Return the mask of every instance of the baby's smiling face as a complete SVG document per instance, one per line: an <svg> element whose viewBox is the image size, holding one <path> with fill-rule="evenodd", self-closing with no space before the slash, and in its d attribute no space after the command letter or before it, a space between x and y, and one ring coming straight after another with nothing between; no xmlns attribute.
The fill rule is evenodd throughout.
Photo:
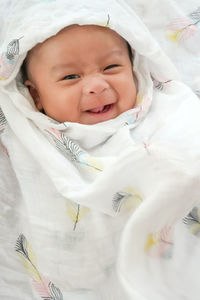
<svg viewBox="0 0 200 300"><path fill-rule="evenodd" d="M28 79L25 83L29 90L39 111L44 110L45 114L59 122L64 122L69 121L84 124L94 124L112 119L125 111L134 107L136 99L136 87L134 81L132 67L128 51L127 44L118 34L108 28L92 25L73 25L67 27L51 38L33 48L29 53L27 57L27 67Z"/></svg>

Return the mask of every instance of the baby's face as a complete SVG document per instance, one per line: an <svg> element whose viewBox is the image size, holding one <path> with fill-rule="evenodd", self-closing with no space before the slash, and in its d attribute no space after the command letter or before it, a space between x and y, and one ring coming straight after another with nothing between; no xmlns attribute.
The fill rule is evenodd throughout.
<svg viewBox="0 0 200 300"><path fill-rule="evenodd" d="M92 25L72 25L62 30L58 34L39 44L29 52L27 59L27 69L29 79L25 83L28 87L37 107L40 111L44 110L45 114L57 121L62 122L70 121L85 124L94 124L112 119L127 110L133 108L136 100L136 89L133 76L132 67L127 47L127 43L116 33L108 28Z"/></svg>

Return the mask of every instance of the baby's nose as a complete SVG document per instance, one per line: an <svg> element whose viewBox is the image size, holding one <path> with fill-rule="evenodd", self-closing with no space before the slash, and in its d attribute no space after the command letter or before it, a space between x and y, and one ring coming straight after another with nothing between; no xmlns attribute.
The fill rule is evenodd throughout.
<svg viewBox="0 0 200 300"><path fill-rule="evenodd" d="M106 90L107 88L108 90L109 84L100 76L94 76L86 79L85 82L83 89L83 93L86 95L96 94L96 95L100 94Z"/></svg>

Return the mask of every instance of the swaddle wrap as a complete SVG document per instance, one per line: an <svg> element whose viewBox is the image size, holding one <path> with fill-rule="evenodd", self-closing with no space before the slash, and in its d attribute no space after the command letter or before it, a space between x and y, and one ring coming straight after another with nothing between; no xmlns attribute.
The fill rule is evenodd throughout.
<svg viewBox="0 0 200 300"><path fill-rule="evenodd" d="M172 272L179 275L182 261L179 252L189 255L184 242L192 241L196 250L198 243L181 220L199 200L199 172L200 144L197 138L200 132L200 105L196 96L178 80L178 73L169 59L162 51L145 26L129 4L123 1L100 1L78 0L74 2L63 0L12 1L9 7L9 12L2 31L3 42L0 46L1 66L0 70L1 142L1 176L0 180L1 212L0 224L1 228L1 286L1 299L108 299L183 299L179 281L171 277ZM136 106L112 120L94 125L86 125L68 122L59 123L38 111L27 89L22 83L20 68L28 50L71 24L93 24L111 28L128 41L134 51L134 72L138 80L138 90ZM193 295L197 295L198 290L195 282L189 282ZM178 239L184 233L185 240ZM190 299L191 294L184 299ZM198 216L198 208L195 211Z"/></svg>

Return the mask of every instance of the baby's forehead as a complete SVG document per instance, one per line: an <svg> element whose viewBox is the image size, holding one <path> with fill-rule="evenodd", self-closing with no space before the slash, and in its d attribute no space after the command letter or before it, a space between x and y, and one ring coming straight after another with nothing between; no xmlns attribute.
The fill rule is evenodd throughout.
<svg viewBox="0 0 200 300"><path fill-rule="evenodd" d="M50 50L53 45L58 44L60 40L64 37L66 41L70 39L70 41L75 41L79 42L80 35L81 36L86 37L91 35L92 34L98 35L99 34L107 36L111 39L112 39L113 43L120 44L122 45L122 50L124 45L126 50L127 49L126 44L126 40L116 32L108 27L96 25L80 25L74 24L66 27L62 29L56 34L48 38L44 41L41 43L39 43L30 50L27 54L27 60L37 55L37 56L41 55L43 50Z"/></svg>

